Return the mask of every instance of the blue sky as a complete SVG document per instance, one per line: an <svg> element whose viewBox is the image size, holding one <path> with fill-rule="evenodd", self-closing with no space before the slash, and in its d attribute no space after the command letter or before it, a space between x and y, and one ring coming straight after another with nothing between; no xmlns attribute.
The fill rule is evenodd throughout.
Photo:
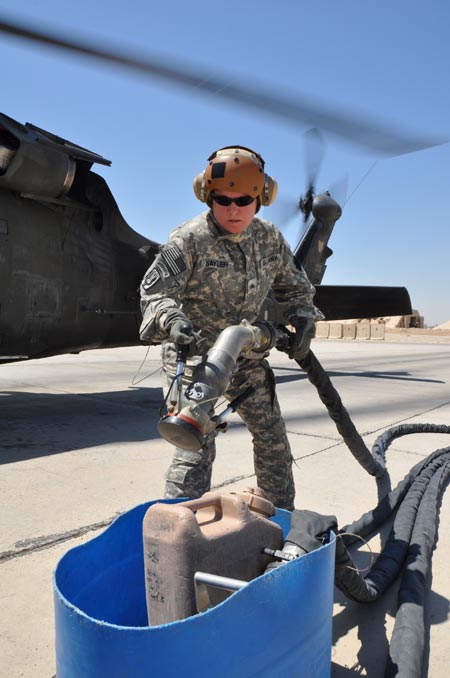
<svg viewBox="0 0 450 678"><path fill-rule="evenodd" d="M233 0L223 3L135 0L79 0L75 3L47 0L2 0L0 16L34 22L66 35L73 35L145 56L153 56L220 78L235 86L249 83L271 94L304 97L327 110L332 108L412 134L450 139L450 4L444 0L337 1ZM96 166L96 171L105 177L127 222L137 231L157 241L165 241L171 229L203 209L192 192L192 178L203 169L208 155L219 146L237 143L255 148L266 158L266 170L278 180L281 195L295 200L306 186L303 133L312 125L290 123L213 97L83 59L1 36L0 55L3 65L1 111L23 122L28 121L110 158L112 168ZM450 216L446 201L449 194L449 144L389 159L347 143L325 131L326 152L318 180L318 190L324 190L348 177L348 195L370 169L367 177L349 200L330 240L333 253L323 282L330 284L405 285L428 326L450 321ZM284 232L294 246L299 228L294 222Z"/></svg>

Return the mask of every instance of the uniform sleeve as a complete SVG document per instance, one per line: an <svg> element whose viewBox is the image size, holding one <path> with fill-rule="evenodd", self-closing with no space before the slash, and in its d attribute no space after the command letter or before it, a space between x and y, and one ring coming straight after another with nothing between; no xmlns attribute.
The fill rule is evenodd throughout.
<svg viewBox="0 0 450 678"><path fill-rule="evenodd" d="M315 293L315 288L310 282L303 268L298 268L295 262L293 253L283 236L279 233L281 259L279 268L272 287L273 296L277 302L283 304L285 311L286 317L297 316L302 316L311 318L315 320L322 320L324 317L320 310L314 305L313 300Z"/></svg>
<svg viewBox="0 0 450 678"><path fill-rule="evenodd" d="M175 234L170 237L169 241L160 251L152 264L145 274L140 286L142 320L140 331L140 339L160 344L167 336L163 328L165 316L168 309L175 308L181 309L181 295L192 272L192 257L185 239Z"/></svg>

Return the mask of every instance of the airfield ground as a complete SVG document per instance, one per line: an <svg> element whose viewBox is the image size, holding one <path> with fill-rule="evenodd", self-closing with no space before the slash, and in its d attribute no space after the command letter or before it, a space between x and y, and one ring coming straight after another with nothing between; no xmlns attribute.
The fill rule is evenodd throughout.
<svg viewBox="0 0 450 678"><path fill-rule="evenodd" d="M7 365L0 368L0 445L2 510L0 514L0 674L1 678L50 678L55 675L52 573L59 558L72 547L92 538L108 525L114 517L140 503L163 496L163 475L171 453L169 445L157 437L156 426L161 397L158 348L151 348L139 372L147 350L144 346L100 351ZM442 336L438 342L392 336L386 341L352 341L314 340L313 350L329 374L360 433L369 447L380 433L395 424L406 422L450 423L450 337ZM378 503L376 482L354 460L307 379L285 355L273 351L271 358L277 377L279 395L296 463L297 507L337 515L340 526L350 522ZM338 678L357 676L382 677L396 608L396 585L378 602L369 606L352 603L336 590L333 620L332 677ZM439 535L433 558L431 585L426 611L429 657L424 675L440 678L450 675L449 641L450 635L450 492L446 492L440 508ZM213 485L227 491L254 486L250 437L234 414L228 432L218 438L218 456L214 468ZM448 434L418 434L395 440L387 454L389 476L393 487L416 462L438 448L450 446ZM367 550L362 546L356 555L360 568L369 562ZM369 542L375 554L381 549L379 536Z"/></svg>

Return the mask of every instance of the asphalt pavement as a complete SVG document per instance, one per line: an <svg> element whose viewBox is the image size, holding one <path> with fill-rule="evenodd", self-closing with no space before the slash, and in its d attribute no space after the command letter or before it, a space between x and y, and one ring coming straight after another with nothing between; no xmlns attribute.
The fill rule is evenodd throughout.
<svg viewBox="0 0 450 678"><path fill-rule="evenodd" d="M52 573L60 557L69 549L92 538L122 512L163 495L164 475L173 449L158 436L156 428L162 396L159 348L134 347L96 351L0 366L0 492L2 509L0 513L0 678L50 678L55 675ZM450 343L314 340L312 349L330 376L365 443L370 447L378 435L395 424L419 422L450 424ZM339 526L350 522L377 504L382 488L357 463L344 444L307 377L284 354L273 351L270 358L277 377L277 388L295 460L296 507L337 515ZM377 603L366 605L351 602L336 590L333 620L332 677L345 678L352 676L381 677L396 612L396 584ZM450 555L450 491L440 503L438 537L433 557L426 616L428 655L424 675L440 678L450 675L449 641L450 635L450 579L447 572ZM255 486L250 436L236 415L231 415L228 433L219 434L217 459L213 471L213 486L228 491ZM435 450L450 445L450 436L442 434L416 434L394 440L386 455L391 487L395 487L415 463ZM372 557L367 546L361 545L355 554L359 567L368 566ZM370 539L370 550L377 555L386 536L386 531Z"/></svg>

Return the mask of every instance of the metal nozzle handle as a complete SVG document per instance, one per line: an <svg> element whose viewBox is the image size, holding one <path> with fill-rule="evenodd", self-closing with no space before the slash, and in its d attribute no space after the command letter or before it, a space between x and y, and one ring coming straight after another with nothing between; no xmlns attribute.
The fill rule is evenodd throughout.
<svg viewBox="0 0 450 678"><path fill-rule="evenodd" d="M180 362L185 363L188 355L190 344L177 344L177 353L176 360L178 364ZM185 334L191 336L193 329L191 324L188 320L180 325L180 330Z"/></svg>

